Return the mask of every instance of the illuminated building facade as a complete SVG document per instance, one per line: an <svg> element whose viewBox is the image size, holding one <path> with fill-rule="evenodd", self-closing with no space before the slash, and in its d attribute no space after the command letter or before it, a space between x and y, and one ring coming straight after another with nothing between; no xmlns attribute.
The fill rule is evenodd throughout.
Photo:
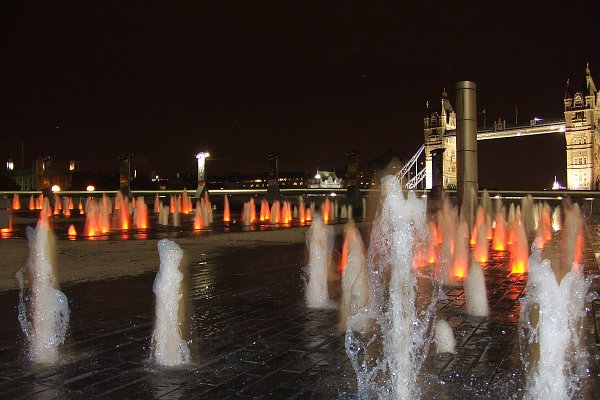
<svg viewBox="0 0 600 400"><path fill-rule="evenodd" d="M564 100L565 130L567 160L567 188L573 190L600 190L600 94L591 76L589 64L586 68L586 74L584 85L573 95L568 81Z"/></svg>
<svg viewBox="0 0 600 400"><path fill-rule="evenodd" d="M491 128L478 131L478 140L497 139L529 135L565 133L566 146L567 190L600 190L600 93L592 78L588 64L583 86L572 95L568 82L564 102L564 120L545 121L535 118L526 126L507 126L506 121L500 120L494 123ZM425 179L427 189L431 189L433 184L432 150L443 148L443 187L447 189L455 189L457 180L456 164L456 116L444 90L442 94L441 111L430 112L428 106L424 121Z"/></svg>
<svg viewBox="0 0 600 400"><path fill-rule="evenodd" d="M457 179L456 170L456 138L455 134L456 126L456 115L447 97L445 89L442 93L441 106L441 112L429 113L429 106L427 103L427 112L424 121L425 159L425 166L426 170L425 177L427 189L431 189L433 184L432 151L439 148L444 148L443 161L443 184L444 188L456 188Z"/></svg>
<svg viewBox="0 0 600 400"><path fill-rule="evenodd" d="M308 188L320 188L324 189L343 188L343 180L340 178L338 178L334 171L321 171L317 170L317 172L314 178L308 180Z"/></svg>

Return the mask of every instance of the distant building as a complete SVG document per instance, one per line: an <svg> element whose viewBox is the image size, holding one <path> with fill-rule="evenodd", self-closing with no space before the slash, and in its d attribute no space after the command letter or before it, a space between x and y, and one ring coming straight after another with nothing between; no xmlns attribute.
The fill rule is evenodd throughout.
<svg viewBox="0 0 600 400"><path fill-rule="evenodd" d="M208 184L210 189L267 189L268 179L264 174L227 174L229 175L215 176L210 176ZM285 189L306 188L310 176L303 172L285 172L280 174L278 181L279 187Z"/></svg>
<svg viewBox="0 0 600 400"><path fill-rule="evenodd" d="M308 180L308 188L318 188L327 189L342 188L344 183L342 179L337 177L334 171L321 171L317 170L317 172L314 177Z"/></svg>
<svg viewBox="0 0 600 400"><path fill-rule="evenodd" d="M564 99L565 131L567 159L567 188L573 190L600 190L600 93L595 85L588 64L584 83L572 96L569 81L567 81L567 87Z"/></svg>
<svg viewBox="0 0 600 400"><path fill-rule="evenodd" d="M492 139L519 136L526 134L540 134L564 132L566 141L567 186L568 190L600 190L600 93L592 78L588 64L583 84L573 95L568 81L564 101L564 126L561 120L544 124L537 118L531 119L528 125L508 127L505 120L500 119L493 124L493 129L478 132L478 141L485 138ZM442 173L443 177L443 187L448 189L455 188L457 183L456 136L456 116L444 90L441 101L441 111L430 112L428 105L424 120L425 172L426 189L431 189L433 184L431 151L444 148Z"/></svg>
<svg viewBox="0 0 600 400"><path fill-rule="evenodd" d="M424 121L425 157L425 171L426 188L431 189L433 185L432 164L432 158L431 151L438 148L444 148L443 159L443 184L444 188L449 188L456 187L457 180L456 167L456 138L455 134L456 126L456 116L445 91L442 92L441 105L441 111L430 113L428 104Z"/></svg>
<svg viewBox="0 0 600 400"><path fill-rule="evenodd" d="M32 167L28 169L10 170L6 174L24 191L39 190L48 189L54 185L58 185L63 190L68 190L71 186L72 176L79 168L79 162L72 160L68 162L63 162L49 156L41 156L35 158L32 163Z"/></svg>

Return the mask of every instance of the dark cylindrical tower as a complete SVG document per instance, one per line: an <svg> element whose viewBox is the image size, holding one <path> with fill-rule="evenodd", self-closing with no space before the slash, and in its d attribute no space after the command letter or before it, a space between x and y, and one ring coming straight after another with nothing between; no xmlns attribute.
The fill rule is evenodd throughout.
<svg viewBox="0 0 600 400"><path fill-rule="evenodd" d="M475 82L467 81L460 81L455 84L456 94L457 126L456 142L457 140L457 187L458 203L462 213L472 226L473 215L477 202L478 178L477 155L477 122L476 99L476 86Z"/></svg>

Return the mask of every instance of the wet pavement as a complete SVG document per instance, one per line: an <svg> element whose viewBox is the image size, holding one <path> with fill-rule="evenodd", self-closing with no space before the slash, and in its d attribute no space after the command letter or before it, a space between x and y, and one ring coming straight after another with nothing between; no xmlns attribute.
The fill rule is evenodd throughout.
<svg viewBox="0 0 600 400"><path fill-rule="evenodd" d="M337 330L337 311L310 310L304 305L302 271L304 260L304 244L287 244L234 249L211 254L189 261L187 304L192 320L188 331L191 338L192 364L180 370L155 369L148 360L154 309L152 286L155 273L61 286L69 301L71 320L60 364L53 367L36 367L26 362L23 351L24 341L17 319L18 291L0 292L0 397L36 399L87 399L92 398L129 399L255 399L259 398L292 399L356 398L355 375L344 348L344 335ZM447 299L438 304L438 318L446 318L453 328L457 342L456 355L431 353L425 364L421 381L423 399L522 398L525 377L520 362L517 328L519 316L519 299L525 288L526 276L509 275L505 254L495 253L485 270L491 314L488 318L469 317L464 313L464 294L462 289L446 289ZM590 354L590 376L584 380L581 391L582 398L593 398L600 388L600 357L599 344L600 300L586 305L585 342ZM595 221L587 231L586 266L587 274L600 274L595 258L600 259L600 221ZM339 282L333 282L332 289L339 287ZM598 289L598 279L592 284Z"/></svg>

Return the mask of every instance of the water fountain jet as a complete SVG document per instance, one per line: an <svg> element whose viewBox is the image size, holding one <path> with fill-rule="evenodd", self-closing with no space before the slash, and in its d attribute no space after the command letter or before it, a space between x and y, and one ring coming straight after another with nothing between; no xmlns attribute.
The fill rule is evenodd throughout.
<svg viewBox="0 0 600 400"><path fill-rule="evenodd" d="M156 320L151 342L151 358L157 365L165 367L175 367L187 364L190 358L190 352L187 342L182 339L182 329L184 321L182 317L184 309L182 305L183 291L183 274L180 270L183 253L182 249L174 242L167 239L163 239L157 243L160 260L160 267L154 282L153 291L156 296Z"/></svg>
<svg viewBox="0 0 600 400"><path fill-rule="evenodd" d="M54 238L43 212L42 216L35 229L27 226L27 235L30 252L26 265L16 274L20 287L18 311L18 318L28 343L28 357L32 362L42 364L55 364L59 359L58 348L64 341L69 322L69 311L67 297L59 290L58 282L52 261L53 255L53 244Z"/></svg>
<svg viewBox="0 0 600 400"><path fill-rule="evenodd" d="M332 308L333 304L329 297L328 284L328 272L330 267L333 249L334 232L333 227L325 225L323 219L319 214L315 214L315 217L307 233L306 237L309 257L306 270L308 277L305 295L307 306L311 308Z"/></svg>

